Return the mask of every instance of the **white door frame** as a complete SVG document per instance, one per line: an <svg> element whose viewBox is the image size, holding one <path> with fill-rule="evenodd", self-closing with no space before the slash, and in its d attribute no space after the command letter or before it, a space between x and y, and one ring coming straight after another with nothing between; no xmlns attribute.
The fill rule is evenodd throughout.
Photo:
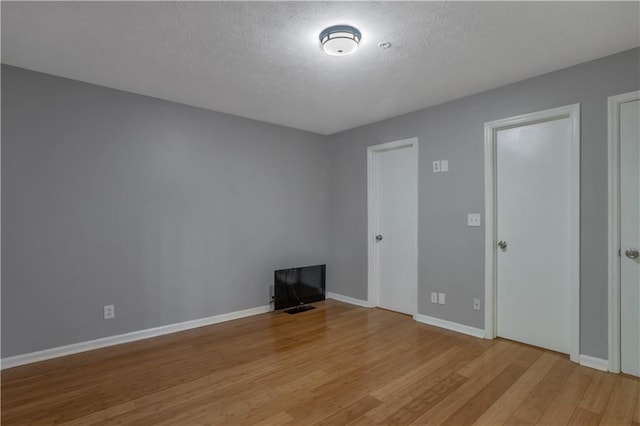
<svg viewBox="0 0 640 426"><path fill-rule="evenodd" d="M416 203L415 207L416 211L414 228L416 233L416 243L414 248L413 265L416 275L414 283L414 288L415 300L413 308L413 318L417 315L418 254L418 143L418 139L415 137L407 139L390 142L368 147L367 153L368 229L367 235L368 257L368 307L374 307L378 306L379 275L376 261L378 253L378 247L375 241L375 225L377 222L377 209L376 211L377 200L376 171L374 159L375 154L379 152L388 151L403 148L407 148L411 151L415 164L416 193L415 196Z"/></svg>
<svg viewBox="0 0 640 426"><path fill-rule="evenodd" d="M570 325L571 335L570 340L570 359L575 362L579 362L580 300L579 292L580 284L579 269L580 237L580 104L574 104L485 123L485 338L493 340L496 336L496 320L497 316L496 307L497 280L496 273L496 247L497 241L495 233L496 225L496 172L495 168L496 156L496 136L498 131L505 129L563 118L569 118L572 126L571 158L571 192L570 211L571 221L570 238L571 242Z"/></svg>
<svg viewBox="0 0 640 426"><path fill-rule="evenodd" d="M609 207L608 218L608 296L609 301L608 308L609 330L608 334L609 352L609 371L619 374L621 366L621 348L620 335L621 331L620 314L620 295L621 291L620 260L619 252L620 248L620 168L619 113L621 104L640 99L640 90L608 97L608 203Z"/></svg>

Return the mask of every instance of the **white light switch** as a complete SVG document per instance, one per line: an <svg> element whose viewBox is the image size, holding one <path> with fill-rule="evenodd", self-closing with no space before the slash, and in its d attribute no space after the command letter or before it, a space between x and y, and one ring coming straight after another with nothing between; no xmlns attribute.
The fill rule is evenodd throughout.
<svg viewBox="0 0 640 426"><path fill-rule="evenodd" d="M433 172L436 173L440 172L441 170L441 164L439 160L437 161L433 161Z"/></svg>
<svg viewBox="0 0 640 426"><path fill-rule="evenodd" d="M440 171L442 172L446 172L449 170L448 161L449 160L440 160Z"/></svg>
<svg viewBox="0 0 640 426"><path fill-rule="evenodd" d="M477 213L471 213L469 214L468 215L468 223L467 225L471 227L477 227L481 226L481 214Z"/></svg>

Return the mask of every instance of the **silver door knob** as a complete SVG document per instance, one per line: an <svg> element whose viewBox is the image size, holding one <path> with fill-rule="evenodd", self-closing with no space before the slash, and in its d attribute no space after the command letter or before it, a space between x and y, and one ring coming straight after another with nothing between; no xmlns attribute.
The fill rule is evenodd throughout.
<svg viewBox="0 0 640 426"><path fill-rule="evenodd" d="M381 234L379 234L375 236L376 243L377 242L378 242L382 241L383 237Z"/></svg>
<svg viewBox="0 0 640 426"><path fill-rule="evenodd" d="M496 244L498 245L500 249L505 250L507 247L507 243L505 241L501 241Z"/></svg>
<svg viewBox="0 0 640 426"><path fill-rule="evenodd" d="M640 252L636 249L629 249L625 251L626 258L627 257L631 259L635 259L639 257L640 256Z"/></svg>

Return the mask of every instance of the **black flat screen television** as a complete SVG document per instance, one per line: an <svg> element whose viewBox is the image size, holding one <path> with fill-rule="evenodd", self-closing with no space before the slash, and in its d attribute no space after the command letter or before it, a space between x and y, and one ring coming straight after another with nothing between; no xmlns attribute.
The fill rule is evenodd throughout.
<svg viewBox="0 0 640 426"><path fill-rule="evenodd" d="M318 265L278 270L274 271L274 302L276 310L299 306L314 302L325 300L325 285L326 265Z"/></svg>

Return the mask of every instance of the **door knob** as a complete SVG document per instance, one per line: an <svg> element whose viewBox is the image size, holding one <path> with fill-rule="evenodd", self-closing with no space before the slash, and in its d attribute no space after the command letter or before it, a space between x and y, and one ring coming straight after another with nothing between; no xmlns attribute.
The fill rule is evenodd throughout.
<svg viewBox="0 0 640 426"><path fill-rule="evenodd" d="M640 252L636 249L629 249L625 251L626 258L627 257L631 259L635 259L639 257L640 256Z"/></svg>
<svg viewBox="0 0 640 426"><path fill-rule="evenodd" d="M500 249L505 250L507 247L507 243L505 241L501 241L496 244L498 245Z"/></svg>
<svg viewBox="0 0 640 426"><path fill-rule="evenodd" d="M375 236L376 243L377 242L378 242L382 241L383 237L381 234L379 234Z"/></svg>

